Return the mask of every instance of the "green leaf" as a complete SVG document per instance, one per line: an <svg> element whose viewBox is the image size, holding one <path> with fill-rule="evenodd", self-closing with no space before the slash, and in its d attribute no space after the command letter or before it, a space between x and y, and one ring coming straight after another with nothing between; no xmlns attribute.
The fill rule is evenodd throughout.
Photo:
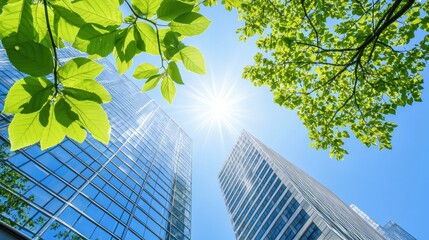
<svg viewBox="0 0 429 240"><path fill-rule="evenodd" d="M49 96L53 94L53 85L50 81L43 77L38 78L29 76L19 80L11 87L6 97L5 102L3 113L30 113L34 112L39 111L42 107L48 100Z"/></svg>
<svg viewBox="0 0 429 240"><path fill-rule="evenodd" d="M64 87L63 93L69 95L78 100L88 100L96 102L101 104L106 103L111 101L111 97L108 91L99 83L95 80L89 79L81 79L83 80L76 81L71 84Z"/></svg>
<svg viewBox="0 0 429 240"><path fill-rule="evenodd" d="M86 132L77 122L73 122L66 130L66 133L68 137L80 143L81 143L85 140L86 136Z"/></svg>
<svg viewBox="0 0 429 240"><path fill-rule="evenodd" d="M92 23L97 24L103 27L111 26L116 27L120 26L122 23L122 12L119 10L117 2L113 0L80 0L78 1L73 1L71 8L76 13L83 19L88 23ZM65 0L62 1L66 2Z"/></svg>
<svg viewBox="0 0 429 240"><path fill-rule="evenodd" d="M137 20L135 16L136 15L130 14L132 15L129 15L124 18L124 22L127 23L132 24L136 22Z"/></svg>
<svg viewBox="0 0 429 240"><path fill-rule="evenodd" d="M78 27L81 27L87 23L82 16L77 13L73 8L73 4L68 0L60 0L58 1L53 1L49 2L49 3L55 14L56 15L60 16L60 18L71 25Z"/></svg>
<svg viewBox="0 0 429 240"><path fill-rule="evenodd" d="M132 60L127 61L123 59L120 59L122 58L118 56L121 54L117 52L119 51L115 48L113 52L114 57L116 60L116 68L118 72L120 75L126 72L132 65Z"/></svg>
<svg viewBox="0 0 429 240"><path fill-rule="evenodd" d="M78 100L88 100L93 101L99 103L105 103L111 101L111 97L109 93L101 84L94 80L102 71L104 67L100 64L86 58L75 58L68 62L57 71L59 75L61 80L60 80L64 87L63 93L72 97Z"/></svg>
<svg viewBox="0 0 429 240"><path fill-rule="evenodd" d="M159 68L151 64L147 63L142 63L144 64L139 65L135 70L133 77L137 79L143 79L148 78L158 73L159 69Z"/></svg>
<svg viewBox="0 0 429 240"><path fill-rule="evenodd" d="M59 144L65 137L65 127L57 121L56 116L56 114L54 114L55 108L56 103L55 103L51 105L49 113L49 119L48 123L45 127L42 134L40 139L41 149L44 150L55 145Z"/></svg>
<svg viewBox="0 0 429 240"><path fill-rule="evenodd" d="M44 76L52 72L54 64L52 55L50 49L42 45L42 44L31 41L26 41L13 44L14 45L6 44L9 45L5 49L9 58L10 62L20 71L33 76L37 77Z"/></svg>
<svg viewBox="0 0 429 240"><path fill-rule="evenodd" d="M77 85L81 80L86 79L93 79L97 77L103 70L104 66L94 61L87 58L75 58L70 60L64 65L58 69L58 75L59 73L61 83L65 86L72 87Z"/></svg>
<svg viewBox="0 0 429 240"><path fill-rule="evenodd" d="M181 34L172 31L168 31L165 35L163 39L163 43L165 48L164 55L168 60L174 58L175 54L185 47L185 46L180 40L179 42L178 35L180 35ZM180 57L179 59L173 59L176 61L180 61Z"/></svg>
<svg viewBox="0 0 429 240"><path fill-rule="evenodd" d="M117 68L119 73L122 74L127 70L128 70L132 63L132 61L137 52L137 46L135 38L134 31L135 28L126 28L128 29L123 29L118 35L116 41L114 52L114 53L116 60Z"/></svg>
<svg viewBox="0 0 429 240"><path fill-rule="evenodd" d="M76 113L71 110L71 106L63 99L65 98L62 98L57 101L55 108L55 117L60 124L66 129L65 132L68 137L73 139L81 143L83 142L86 137L86 131L80 126L79 121L79 117Z"/></svg>
<svg viewBox="0 0 429 240"><path fill-rule="evenodd" d="M58 22L58 35L62 37L61 38L68 42L72 44L75 40L80 28L71 24L66 20L64 18L60 18Z"/></svg>
<svg viewBox="0 0 429 240"><path fill-rule="evenodd" d="M137 51L137 47L134 33L135 29L136 28L128 28L126 32L126 35L122 44L116 45L121 48L120 49L124 56L124 60L129 61L131 61L134 57Z"/></svg>
<svg viewBox="0 0 429 240"><path fill-rule="evenodd" d="M36 112L28 114L23 114L19 113L15 115L11 123L10 124L8 129L11 146L11 152L21 148L37 143L40 139L42 135L44 128L39 120L39 116L41 112ZM44 114L49 114L49 112L48 112Z"/></svg>
<svg viewBox="0 0 429 240"><path fill-rule="evenodd" d="M170 76L172 80L178 84L184 84L181 77L180 72L178 68L176 63L174 61L170 61L172 62L169 62L167 70L168 75Z"/></svg>
<svg viewBox="0 0 429 240"><path fill-rule="evenodd" d="M116 27L109 27L105 28L99 25L91 24L86 24L80 29L78 34L72 46L76 48L89 54L98 56L105 57L110 54L113 50L117 33Z"/></svg>
<svg viewBox="0 0 429 240"><path fill-rule="evenodd" d="M62 92L63 92L64 95L73 97L74 98L80 101L82 101L86 100L95 102L101 104L103 103L103 101L99 95L98 94L98 93L91 92L79 89L71 88L64 88Z"/></svg>
<svg viewBox="0 0 429 240"><path fill-rule="evenodd" d="M178 38L181 35L177 33L172 31L167 31L169 32L166 32L163 38L163 42L166 47L172 47L176 48L180 47L181 44L184 44L180 42Z"/></svg>
<svg viewBox="0 0 429 240"><path fill-rule="evenodd" d="M169 25L173 31L174 31L186 36L192 36L197 35L202 33L207 29L210 24L210 20L198 13L193 12L189 12L181 15L173 20Z"/></svg>
<svg viewBox="0 0 429 240"><path fill-rule="evenodd" d="M44 44L48 48L52 46L51 43L48 33L45 14L43 9L41 5L31 5L32 15L32 27L36 33L37 37L35 35L33 39L29 39L27 40L32 40L36 42ZM54 25L54 15L52 11L48 7L48 15L52 29ZM55 35L56 35L55 29L53 29L52 33L54 37L54 41L56 39ZM45 43L49 43L50 45L45 44Z"/></svg>
<svg viewBox="0 0 429 240"><path fill-rule="evenodd" d="M175 96L176 92L176 88L171 78L167 76L164 77L161 83L161 92L164 98L171 104Z"/></svg>
<svg viewBox="0 0 429 240"><path fill-rule="evenodd" d="M226 10L231 11L233 7L236 8L237 8L241 5L242 1L240 0L222 0L222 4L224 4Z"/></svg>
<svg viewBox="0 0 429 240"><path fill-rule="evenodd" d="M11 35L13 33L18 33L19 41L34 40L35 38L35 33L33 25L33 18L31 8L31 1L10 1L2 8L2 12L0 16L0 39L4 38Z"/></svg>
<svg viewBox="0 0 429 240"><path fill-rule="evenodd" d="M42 126L45 127L48 125L49 119L50 110L51 106L51 101L43 106L39 112L40 112L39 116L39 120Z"/></svg>
<svg viewBox="0 0 429 240"><path fill-rule="evenodd" d="M73 10L72 3L68 0L62 0L60 1L50 1L50 5L54 12L56 17L59 17L58 23L58 35L63 39L70 43L73 43L81 27L87 23L80 15Z"/></svg>
<svg viewBox="0 0 429 240"><path fill-rule="evenodd" d="M205 74L205 67L204 58L200 51L196 48L191 46L187 46L180 50L178 54L179 54L181 60L182 60L185 67L188 70L198 74Z"/></svg>
<svg viewBox="0 0 429 240"><path fill-rule="evenodd" d="M162 76L161 74L158 74L151 77L147 80L143 86L142 91L143 93L148 91L151 90L157 86Z"/></svg>
<svg viewBox="0 0 429 240"><path fill-rule="evenodd" d="M101 142L106 144L109 142L110 134L110 126L107 115L101 105L95 102L91 101L80 101L75 99L71 97L65 97L66 102L71 106L71 110L76 113L79 117L79 122L85 129L89 131L94 138Z"/></svg>
<svg viewBox="0 0 429 240"><path fill-rule="evenodd" d="M161 2L161 0L132 0L133 6L144 15L150 18L155 15L157 11L160 6Z"/></svg>
<svg viewBox="0 0 429 240"><path fill-rule="evenodd" d="M153 27L148 24L144 22L138 22L136 25L137 31L135 31L137 36L136 35L136 40L144 41L142 42L145 44L137 44L142 52L143 51L144 51L151 54L159 55L159 52L157 35ZM144 49L141 48L144 47Z"/></svg>
<svg viewBox="0 0 429 240"><path fill-rule="evenodd" d="M193 4L188 4L181 1L173 0L163 0L161 4L157 11L157 17L162 20L169 21L170 21L181 15L185 13L191 12L193 10L194 6Z"/></svg>
<svg viewBox="0 0 429 240"><path fill-rule="evenodd" d="M8 0L0 0L0 15L2 12L2 10L4 6L8 3Z"/></svg>
<svg viewBox="0 0 429 240"><path fill-rule="evenodd" d="M63 126L67 128L76 121L79 120L79 116L71 110L71 106L67 103L63 97L62 97L56 101L55 110L55 112L54 110L56 120Z"/></svg>

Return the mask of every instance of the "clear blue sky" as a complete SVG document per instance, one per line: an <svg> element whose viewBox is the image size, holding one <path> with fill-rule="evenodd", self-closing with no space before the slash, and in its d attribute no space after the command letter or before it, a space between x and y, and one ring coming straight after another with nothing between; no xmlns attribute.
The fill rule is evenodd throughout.
<svg viewBox="0 0 429 240"><path fill-rule="evenodd" d="M396 116L389 118L398 124L393 137L393 151L380 151L376 148L368 148L352 138L345 143L349 154L343 162L330 159L327 151L317 151L310 148L307 133L295 113L274 104L268 89L255 87L248 81L241 78L242 68L252 63L252 58L256 50L252 42L245 43L239 42L235 31L240 24L236 12L225 12L222 6L212 8L204 8L202 13L213 21L210 27L204 34L186 40L185 44L197 47L204 53L208 74L204 76L195 75L182 70L182 76L186 85L179 87L173 105L166 104L157 89L149 93L176 122L183 127L193 140L192 239L197 240L225 240L234 239L234 235L229 217L222 197L217 179L217 175L238 137L238 132L223 132L223 139L217 130L209 131L207 126L197 127L201 120L200 112L184 111L191 106L199 105L189 94L194 91L210 85L214 82L217 87L222 85L229 86L235 85L232 94L247 97L235 105L241 116L233 126L240 131L245 129L336 193L347 204L354 203L382 226L389 220L394 220L418 239L429 239L429 233L426 229L427 219L429 212L429 156L427 152L429 148L429 127L428 68L424 75L426 81L423 99L424 103L417 103L410 107L398 109ZM132 75L131 69L126 75Z"/></svg>

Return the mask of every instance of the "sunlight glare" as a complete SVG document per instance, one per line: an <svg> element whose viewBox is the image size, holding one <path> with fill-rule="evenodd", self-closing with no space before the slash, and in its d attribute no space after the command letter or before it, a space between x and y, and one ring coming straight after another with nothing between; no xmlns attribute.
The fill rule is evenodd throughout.
<svg viewBox="0 0 429 240"><path fill-rule="evenodd" d="M187 112L191 113L198 129L205 132L206 139L213 137L214 132L218 134L223 143L225 135L228 135L234 137L238 136L243 127L240 124L246 114L245 113L243 104L246 96L242 89L236 88L237 80L232 80L227 77L223 79L217 80L213 78L205 79L198 82L195 87L190 87L187 93L190 102L185 108Z"/></svg>
<svg viewBox="0 0 429 240"><path fill-rule="evenodd" d="M227 106L223 99L214 99L210 106L210 109L212 117L219 120L224 117L226 117L227 111Z"/></svg>

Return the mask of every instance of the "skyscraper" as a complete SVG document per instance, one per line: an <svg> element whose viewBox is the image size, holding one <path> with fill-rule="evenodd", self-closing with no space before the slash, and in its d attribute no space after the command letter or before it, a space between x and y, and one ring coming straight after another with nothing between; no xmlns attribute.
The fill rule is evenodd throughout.
<svg viewBox="0 0 429 240"><path fill-rule="evenodd" d="M370 226L357 215L334 194L328 189L300 169L266 146L248 133L244 132L240 137L219 175L220 184L237 239L257 239L279 239L283 240L292 239L369 239L373 240L384 239Z"/></svg>
<svg viewBox="0 0 429 240"><path fill-rule="evenodd" d="M364 212L355 205L351 203L350 208L356 213L366 222L372 227L377 230L380 228L380 225L377 223Z"/></svg>
<svg viewBox="0 0 429 240"><path fill-rule="evenodd" d="M396 223L393 221L389 221L385 226L381 226L369 217L366 213L359 209L356 205L353 204L349 206L353 210L371 226L376 230L384 237L388 240L417 240L413 236Z"/></svg>
<svg viewBox="0 0 429 240"><path fill-rule="evenodd" d="M108 113L111 125L111 138L108 145L103 145L89 136L81 145L67 138L61 144L42 152L37 144L8 154L7 168L17 172L26 186L17 190L0 183L0 189L13 194L25 204L26 212L25 221L21 221L12 213L2 212L0 219L4 222L10 222L18 231L31 238L55 239L75 239L79 238L102 239L190 239L191 215L191 140L176 123L165 114L154 101L145 95L126 77L120 77L107 60L99 60L106 67L98 79L111 93L113 101L102 106ZM13 83L24 76L9 64L4 50L0 48L0 107L3 108L6 93ZM7 128L11 117L0 113L0 144L8 142ZM59 56L62 61L82 55L74 49L66 48L59 51ZM0 204L5 203L5 198L0 196Z"/></svg>
<svg viewBox="0 0 429 240"><path fill-rule="evenodd" d="M417 240L413 236L396 223L393 221L390 221L381 228L383 229L385 234L383 235L389 240Z"/></svg>

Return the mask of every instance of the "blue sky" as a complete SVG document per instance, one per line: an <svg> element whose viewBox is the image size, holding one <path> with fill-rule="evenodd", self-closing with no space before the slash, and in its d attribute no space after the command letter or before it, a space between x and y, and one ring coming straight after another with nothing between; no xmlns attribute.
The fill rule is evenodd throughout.
<svg viewBox="0 0 429 240"><path fill-rule="evenodd" d="M234 239L234 235L216 177L243 128L336 193L347 204L355 204L382 226L389 220L394 220L418 239L429 239L429 232L425 230L429 208L429 174L429 156L428 152L429 120L428 84L426 82L422 103L416 103L410 107L400 109L390 119L398 124L393 137L393 150L379 151L376 147L368 148L353 138L345 142L349 154L342 162L329 158L328 152L311 149L305 129L294 112L283 108L275 104L268 88L262 87L255 87L248 81L241 78L242 68L252 63L252 58L256 50L252 42L239 42L235 31L240 25L236 12L225 12L222 6L211 8L203 8L203 14L213 21L210 27L204 34L185 40L186 44L198 47L204 53L208 75L202 76L189 73L182 68L182 76L186 85L178 88L176 98L171 106L161 96L158 88L149 93L176 122L181 125L193 140L192 240L225 240ZM191 94L213 84L217 88L235 86L232 90L233 99L238 97L245 98L235 104L234 108L239 116L233 125L237 131L222 131L223 135L201 122L201 111L187 111L190 107L201 106ZM429 77L427 69L423 76L427 81ZM140 57L139 62L148 60ZM126 75L132 75L131 69Z"/></svg>

